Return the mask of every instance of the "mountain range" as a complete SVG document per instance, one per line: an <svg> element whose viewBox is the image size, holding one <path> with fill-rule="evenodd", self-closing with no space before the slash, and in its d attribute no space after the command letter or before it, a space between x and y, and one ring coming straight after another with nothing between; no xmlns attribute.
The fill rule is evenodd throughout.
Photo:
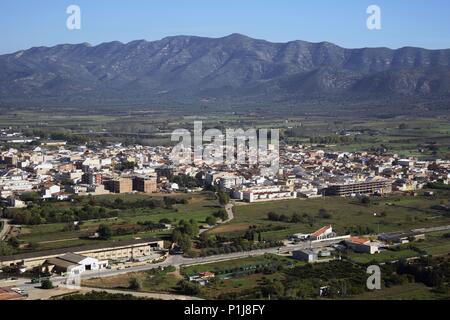
<svg viewBox="0 0 450 320"><path fill-rule="evenodd" d="M314 43L299 41L276 43L254 39L237 33L221 38L208 38L192 36L175 36L152 42L140 40L127 43L111 42L93 46L87 43L58 45L53 47L39 47L0 56L0 104L4 106L9 104L74 106L79 105L143 105L155 103L217 104L230 103L237 106L255 103L260 105L287 104L295 107L307 101L325 100L329 103L347 101L357 105L369 101L437 101L446 108L450 99L450 49L436 50L408 47L398 49L376 48L347 49L328 42Z"/></svg>

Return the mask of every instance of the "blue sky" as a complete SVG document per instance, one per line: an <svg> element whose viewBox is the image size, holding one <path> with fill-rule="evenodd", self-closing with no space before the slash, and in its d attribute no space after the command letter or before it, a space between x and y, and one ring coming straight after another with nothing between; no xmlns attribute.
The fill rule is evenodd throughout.
<svg viewBox="0 0 450 320"><path fill-rule="evenodd" d="M180 34L219 37L234 33L241 33L253 37L278 42L294 40L303 40L316 42L327 41L351 48L384 46L395 48L406 46L417 46L429 48L450 48L450 1L445 0L192 0L15 0L0 0L0 53L8 53L35 46L48 46L64 43L77 43L88 42L95 45L103 42L117 40L126 42L138 39L155 40L168 36ZM372 4L380 5L382 12L382 31L369 31L366 26L366 8ZM66 30L66 8L72 4L80 5L82 12L82 29L74 31Z"/></svg>

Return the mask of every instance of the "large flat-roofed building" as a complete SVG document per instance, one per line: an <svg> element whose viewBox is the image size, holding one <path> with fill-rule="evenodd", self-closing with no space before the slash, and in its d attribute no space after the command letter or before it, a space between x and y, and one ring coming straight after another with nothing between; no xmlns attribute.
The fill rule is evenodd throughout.
<svg viewBox="0 0 450 320"><path fill-rule="evenodd" d="M11 267L18 266L30 269L41 267L47 260L60 257L69 252L102 261L115 261L134 260L153 255L154 251L158 251L162 249L164 245L163 240L157 239L144 239L140 240L132 240L112 242L103 244L89 245L72 248L64 248L39 252L27 253L5 257L0 257L0 267L10 266Z"/></svg>
<svg viewBox="0 0 450 320"><path fill-rule="evenodd" d="M157 192L157 178L155 177L142 177L138 176L133 178L133 190L144 193L153 193Z"/></svg>
<svg viewBox="0 0 450 320"><path fill-rule="evenodd" d="M124 178L119 178L115 179L107 180L104 181L105 189L113 193L119 194L124 193L131 193L133 190L133 183L131 178L126 178L122 177Z"/></svg>
<svg viewBox="0 0 450 320"><path fill-rule="evenodd" d="M86 271L95 270L105 269L108 265L108 261L100 261L97 259L76 254L72 253L67 253L59 257L47 259L42 266L42 271L47 272L65 274L77 275L82 273Z"/></svg>
<svg viewBox="0 0 450 320"><path fill-rule="evenodd" d="M340 196L344 197L357 195L383 194L392 193L392 182L383 178L374 180L358 183L339 184L330 186L326 189L326 195L331 196Z"/></svg>
<svg viewBox="0 0 450 320"><path fill-rule="evenodd" d="M232 196L236 199L243 200L250 203L259 202L271 201L282 200L297 199L297 192L291 190L286 186L265 186L263 187L243 188L234 192Z"/></svg>

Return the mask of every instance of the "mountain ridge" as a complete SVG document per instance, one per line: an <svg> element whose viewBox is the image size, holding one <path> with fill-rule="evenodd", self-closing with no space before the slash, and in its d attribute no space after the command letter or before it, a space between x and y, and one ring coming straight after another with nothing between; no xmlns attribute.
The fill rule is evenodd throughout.
<svg viewBox="0 0 450 320"><path fill-rule="evenodd" d="M39 105L45 104L68 105L123 103L135 103L143 105L162 102L176 103L184 101L194 104L207 101L230 102L236 105L247 104L252 100L258 104L270 103L278 101L293 105L318 97L333 101L342 99L362 103L367 99L385 99L389 97L400 99L450 100L450 49L428 49L409 47L396 49L382 48L369 48L347 49L329 42L314 43L298 40L282 43L277 43L251 38L237 33L221 38L209 38L194 36L171 36L155 41L137 40L126 43L115 41L107 42L93 46L89 43L73 44L62 44L51 47L36 47L0 56L0 105L16 104Z"/></svg>

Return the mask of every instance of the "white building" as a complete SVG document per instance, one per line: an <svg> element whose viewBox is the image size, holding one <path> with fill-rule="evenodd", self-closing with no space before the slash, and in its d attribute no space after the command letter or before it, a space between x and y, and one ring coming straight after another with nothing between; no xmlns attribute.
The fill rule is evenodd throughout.
<svg viewBox="0 0 450 320"><path fill-rule="evenodd" d="M105 261L100 261L97 259L77 254L72 253L68 253L64 255L56 258L48 259L44 265L44 268L51 272L60 273L68 275L78 275L86 271L97 270L103 269L107 267L109 262Z"/></svg>
<svg viewBox="0 0 450 320"><path fill-rule="evenodd" d="M319 240L324 240L332 237L336 235L335 234L333 231L332 226L325 226L310 235L310 239L314 241Z"/></svg>
<svg viewBox="0 0 450 320"><path fill-rule="evenodd" d="M249 188L245 188L233 191L233 197L239 200L243 200L250 203L258 202L271 201L282 200L297 199L297 192L291 190L286 186L276 186L265 186Z"/></svg>
<svg viewBox="0 0 450 320"><path fill-rule="evenodd" d="M361 253L367 253L372 254L379 253L380 251L380 246L381 244L377 242L373 242L367 239L363 238L356 237L352 237L346 240L345 241L346 245L351 249L356 252Z"/></svg>

